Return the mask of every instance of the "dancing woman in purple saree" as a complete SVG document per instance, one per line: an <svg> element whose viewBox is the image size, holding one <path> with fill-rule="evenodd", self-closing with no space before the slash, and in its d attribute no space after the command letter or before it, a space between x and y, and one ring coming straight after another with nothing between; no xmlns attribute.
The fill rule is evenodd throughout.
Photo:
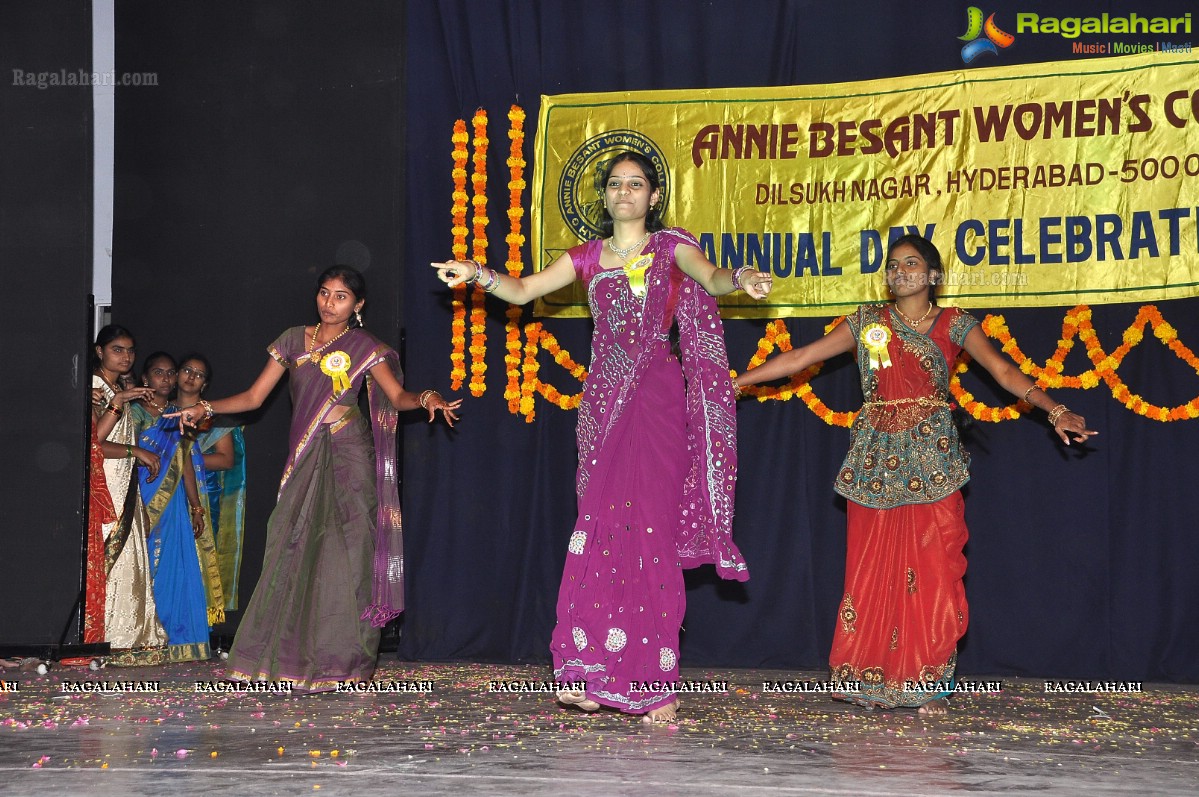
<svg viewBox="0 0 1199 797"><path fill-rule="evenodd" d="M396 351L362 328L359 313L365 301L365 282L356 270L339 266L329 269L318 279L317 308L321 319L315 326L289 328L268 349L271 359L249 390L222 400L200 402L175 414L190 426L211 415L244 412L258 408L285 373L289 373L293 410L289 450L276 507L269 520L263 572L242 619L227 663L226 678L238 681L291 681L293 691L330 691L340 683L369 680L374 671L381 628L403 610L403 547L396 475L395 435L398 410L425 409L431 422L439 409L451 426L461 401L447 402L433 389L417 394L404 389ZM367 386L371 417L369 424L358 409L358 392Z"/></svg>
<svg viewBox="0 0 1199 797"><path fill-rule="evenodd" d="M770 290L770 275L753 269L717 269L703 255L695 238L681 228L663 229L658 206L660 193L654 166L638 153L623 153L610 162L604 182L605 221L611 225L611 235L576 246L543 270L524 279L503 275L467 260L433 264L440 278L450 286L475 281L507 302L522 304L581 279L586 283L594 328L590 369L578 415L578 517L571 533L551 644L556 682L585 685L558 693L559 700L590 712L605 706L660 722L673 720L678 703L668 685L678 680L679 633L686 605L682 569L711 563L723 578L745 581L749 572L731 536L736 470L735 413L722 325L714 297L740 289L760 299ZM670 328L676 327L681 358L671 350Z"/></svg>

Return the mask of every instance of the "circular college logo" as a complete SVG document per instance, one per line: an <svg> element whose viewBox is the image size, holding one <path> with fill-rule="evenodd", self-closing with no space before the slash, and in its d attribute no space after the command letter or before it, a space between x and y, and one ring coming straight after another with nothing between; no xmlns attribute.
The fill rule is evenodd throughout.
<svg viewBox="0 0 1199 797"><path fill-rule="evenodd" d="M669 169L659 147L651 139L637 131L624 129L604 132L587 140L577 148L564 165L558 191L560 212L565 222L580 240L590 240L602 236L601 223L603 215L603 177L614 158L623 151L635 151L649 159L654 165L660 187L660 209L664 214L670 199Z"/></svg>

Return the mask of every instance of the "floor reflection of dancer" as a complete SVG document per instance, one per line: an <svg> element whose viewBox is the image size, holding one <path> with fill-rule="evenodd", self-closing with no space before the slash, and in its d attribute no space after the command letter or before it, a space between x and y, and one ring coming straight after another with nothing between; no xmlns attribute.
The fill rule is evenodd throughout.
<svg viewBox="0 0 1199 797"><path fill-rule="evenodd" d="M993 348L970 313L935 304L935 287L944 277L940 252L925 238L908 234L890 245L885 275L894 303L862 306L820 340L776 356L736 377L738 388L790 375L841 353L856 352L865 402L852 427L852 446L836 479L835 490L848 499L847 575L830 658L832 679L861 685L835 695L850 702L887 708L918 706L923 713L944 713L954 683L957 643L967 628L968 611L962 579L967 565L962 551L968 537L960 488L968 479L968 454L960 444L949 408L949 380L954 362L963 347L1003 388L1048 412L1049 422L1064 443L1085 442L1094 432L1087 429L1083 418L1057 403Z"/></svg>
<svg viewBox="0 0 1199 797"><path fill-rule="evenodd" d="M240 394L179 410L182 421L192 425L216 413L235 413L258 409L285 373L289 373L293 409L290 450L276 505L269 522L263 571L240 624L228 660L226 677L238 681L288 680L296 691L332 690L341 682L369 681L375 667L381 627L400 613L403 606L403 555L395 456L396 410L423 409L431 422L439 410L451 425L461 401L447 402L434 390L412 393L402 386L397 352L361 327L360 313L366 298L364 279L355 269L339 266L326 270L317 281L318 324L287 329L269 348L270 359L252 387ZM368 423L358 410L358 394L367 385L372 423Z"/></svg>
<svg viewBox="0 0 1199 797"><path fill-rule="evenodd" d="M736 461L734 408L721 322L713 296L743 288L756 299L770 290L770 275L753 269L718 269L705 259L693 236L678 228L664 229L659 215L660 188L651 162L634 152L612 159L604 181L605 237L576 246L542 270L525 278L510 277L466 260L432 264L449 286L475 281L504 301L523 304L581 279L586 283L594 322L591 363L578 418L579 465L576 484L580 511L569 542L551 646L557 682L586 683L586 689L559 691L558 700L592 712L604 705L661 722L675 718L676 696L661 684L677 680L680 629L685 605L682 568L713 562L722 577L743 580L749 575L731 536ZM670 331L677 327L682 363L671 350Z"/></svg>

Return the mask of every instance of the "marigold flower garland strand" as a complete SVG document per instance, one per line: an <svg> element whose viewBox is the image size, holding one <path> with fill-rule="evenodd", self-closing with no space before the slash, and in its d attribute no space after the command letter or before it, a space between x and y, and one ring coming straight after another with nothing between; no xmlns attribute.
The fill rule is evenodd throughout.
<svg viewBox="0 0 1199 797"><path fill-rule="evenodd" d="M1148 324L1157 338L1199 375L1199 357L1177 338L1177 330L1164 319L1155 305L1141 306L1133 323L1122 333L1122 343L1109 355L1103 349L1091 321L1092 311L1087 305L1079 305L1067 313L1063 321L1062 336L1054 353L1043 366L1036 365L1019 347L1007 326L1003 316L986 316L982 325L985 333L999 342L1020 368L1041 386L1050 389L1060 388L1089 389L1097 387L1101 380L1107 385L1113 397L1131 411L1161 423L1199 418L1199 396L1173 407L1163 407L1145 401L1140 395L1134 394L1117 374L1118 368L1129 352L1143 341L1145 328ZM964 408L977 418L994 421L1018 417L1012 407L994 408L973 400L973 396L961 388L959 382L955 395ZM1076 335L1084 344L1087 355L1095 367L1076 376L1063 375L1065 358L1072 349ZM964 363L957 367L958 374L965 370Z"/></svg>
<svg viewBox="0 0 1199 797"><path fill-rule="evenodd" d="M1033 362L1020 348L1001 315L987 315L981 323L984 333L998 342L1002 350L1041 387L1048 389L1091 389L1103 382L1111 390L1112 396L1129 410L1152 420L1167 422L1199 418L1199 396L1172 408L1152 404L1130 390L1116 372L1129 351L1143 341L1145 328L1148 324L1157 338L1199 375L1199 357L1178 339L1177 329L1164 320L1156 305L1141 306L1133 323L1122 335L1122 344L1109 355L1104 351L1091 321L1092 311L1087 305L1078 305L1063 318L1062 335L1052 356L1041 367ZM780 387L747 386L744 391L760 400L788 400L796 395L827 424L848 427L857 415L853 412L834 412L813 394L809 381L820 371L820 363L792 377L788 384ZM950 381L951 394L960 406L978 420L993 423L1019 418L1031 406L1021 401L1002 407L993 407L980 402L962 386L960 378L969 368L971 358L964 353L956 365ZM749 363L751 367L762 363L775 349L786 351L791 349L790 337L782 320L768 322L766 331ZM1076 337L1084 343L1088 357L1095 367L1075 376L1064 375L1064 360L1073 348ZM838 318L825 328L825 334L844 318Z"/></svg>
<svg viewBox="0 0 1199 797"><path fill-rule="evenodd" d="M468 198L466 191L466 164L468 159L467 146L469 140L464 119L455 122L452 138L453 149L452 153L453 163L452 176L454 187L452 195L452 255L455 260L465 260L467 256L466 236L469 230L466 225L466 206ZM458 285L452 289L451 360L451 390L460 390L466 377L465 364L465 305L466 285Z"/></svg>
<svg viewBox="0 0 1199 797"><path fill-rule="evenodd" d="M510 125L508 136L511 142L507 165L509 169L509 207L508 212L509 232L505 239L508 245L508 256L506 267L510 276L520 277L523 272L522 249L526 237L521 232L524 213L522 198L525 187L524 172L526 164L523 154L525 112L518 105L512 105L508 114ZM519 305L509 304L507 308L505 329L506 341L505 366L507 382L504 394L511 414L519 414L521 410L520 369L521 338L520 321L523 310Z"/></svg>
<svg viewBox="0 0 1199 797"><path fill-rule="evenodd" d="M474 149L472 182L473 192L472 202L473 210L473 260L485 266L487 262L487 172L486 160L489 141L487 137L487 115L483 109L478 109L472 120L474 132L473 145ZM485 375L486 371L486 316L485 293L476 281L472 295L471 320L471 367L470 392L476 398L481 397L486 391Z"/></svg>

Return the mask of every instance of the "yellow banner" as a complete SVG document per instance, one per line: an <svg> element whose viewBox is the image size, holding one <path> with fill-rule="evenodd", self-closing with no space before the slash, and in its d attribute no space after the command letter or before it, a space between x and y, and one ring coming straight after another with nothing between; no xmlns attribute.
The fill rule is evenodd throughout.
<svg viewBox="0 0 1199 797"><path fill-rule="evenodd" d="M604 168L617 152L632 148L652 158L664 183L665 221L695 233L709 259L720 267L751 265L774 273L774 290L768 302L758 303L738 293L720 300L725 317L837 316L861 303L886 299L882 268L888 241L909 231L923 234L939 246L947 274L939 295L943 303L970 307L1043 306L1148 301L1199 295L1199 59L1193 54L1154 54L993 68L819 86L561 95L542 97L535 151L531 229L535 268L541 268L570 247L599 235L600 181ZM538 302L538 315L586 317L585 288L578 283Z"/></svg>

